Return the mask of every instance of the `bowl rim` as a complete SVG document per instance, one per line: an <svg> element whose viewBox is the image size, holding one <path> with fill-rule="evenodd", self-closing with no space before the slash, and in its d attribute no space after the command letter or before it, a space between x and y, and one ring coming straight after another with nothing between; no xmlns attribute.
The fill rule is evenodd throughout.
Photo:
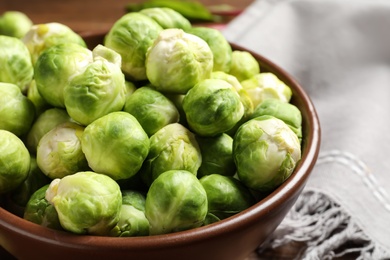
<svg viewBox="0 0 390 260"><path fill-rule="evenodd" d="M302 100L301 104L306 112L307 125L311 126L311 130L304 136L302 159L298 164L291 176L281 185L266 197L249 208L233 216L208 225L188 230L168 234L140 237L115 237L84 235L79 236L63 231L53 230L28 221L0 207L0 227L14 233L18 233L28 237L45 243L61 245L61 247L78 248L84 248L89 247L93 248L97 246L104 250L108 248L126 248L126 250L133 250L140 251L146 248L161 248L169 246L173 243L180 246L215 237L222 236L227 232L233 232L238 230L243 226L249 226L277 206L297 192L301 192L316 162L319 153L321 138L321 131L319 119L315 108L310 98L299 83L288 73L283 69L262 55L230 42L233 50L248 51L258 60L260 67L271 71L281 78L285 82L292 87L293 95L297 95ZM96 37L96 34L87 34L83 37Z"/></svg>

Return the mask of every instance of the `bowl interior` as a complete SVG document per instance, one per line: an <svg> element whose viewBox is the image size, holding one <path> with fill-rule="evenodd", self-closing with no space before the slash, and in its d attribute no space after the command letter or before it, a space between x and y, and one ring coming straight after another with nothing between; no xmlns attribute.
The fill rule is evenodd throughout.
<svg viewBox="0 0 390 260"><path fill-rule="evenodd" d="M293 97L291 102L301 110L303 122L302 157L291 177L265 198L246 210L234 216L207 226L170 234L147 237L123 238L113 238L93 236L78 236L63 232L48 229L27 221L9 212L4 208L0 207L0 245L13 254L19 254L17 239L25 239L32 241L39 241L36 245L50 245L54 248L66 248L73 251L80 249L94 250L99 247L99 252L106 250L130 251L137 252L148 250L157 252L159 248L165 252L174 246L176 249L198 244L200 249L206 240L213 246L217 244L210 241L221 239L228 234L234 234L245 237L245 232L249 232L252 226L259 226L251 232L252 238L248 237L246 249L250 247L254 248L262 242L280 223L303 189L318 156L320 141L320 126L316 111L310 99L298 82L281 68L262 56L251 52L259 62L261 70L272 72L288 85L290 86L293 92ZM82 34L89 48L93 47L103 42L105 33ZM261 226L261 232L258 222L266 219L267 226ZM246 50L245 48L232 44L234 50ZM265 234L257 235L254 231Z"/></svg>

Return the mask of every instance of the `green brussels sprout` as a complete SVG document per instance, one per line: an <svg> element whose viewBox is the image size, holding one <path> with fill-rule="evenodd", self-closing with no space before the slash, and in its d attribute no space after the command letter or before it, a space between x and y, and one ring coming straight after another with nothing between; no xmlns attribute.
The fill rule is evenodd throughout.
<svg viewBox="0 0 390 260"><path fill-rule="evenodd" d="M301 157L301 147L297 135L281 120L269 115L264 115L250 120L243 124L236 132L233 142L233 154L237 170L237 177L248 187L257 191L267 192L271 191L280 185L290 176Z"/></svg>
<svg viewBox="0 0 390 260"><path fill-rule="evenodd" d="M258 105L251 116L252 118L264 115L270 115L280 119L286 123L297 135L300 140L302 139L302 116L300 111L295 105L283 101L278 99L267 99Z"/></svg>
<svg viewBox="0 0 390 260"><path fill-rule="evenodd" d="M177 123L179 120L179 113L175 105L166 97L161 93L149 87L140 87L131 95L127 99L123 110L133 115L139 122L149 137L165 126L172 123Z"/></svg>
<svg viewBox="0 0 390 260"><path fill-rule="evenodd" d="M197 134L203 136L215 136L231 129L240 121L244 114L244 107L237 92L231 84L224 80L216 79L206 79L194 86L186 95L183 100L183 107L189 127Z"/></svg>
<svg viewBox="0 0 390 260"><path fill-rule="evenodd" d="M24 94L27 90L28 86L32 80L34 74L34 70L29 52L27 48L20 39L14 37L1 35L0 36L0 82L11 83L17 85Z"/></svg>
<svg viewBox="0 0 390 260"><path fill-rule="evenodd" d="M148 154L150 145L149 137L143 129L135 117L126 112L118 111L106 115L94 121L86 127L81 138L82 149L87 159L90 168L97 172L108 175L115 180L126 179L131 177L136 174L141 167L143 162Z"/></svg>
<svg viewBox="0 0 390 260"><path fill-rule="evenodd" d="M0 35L13 36L11 37L21 38L29 31L33 24L31 20L25 13L17 11L5 11L0 17Z"/></svg>
<svg viewBox="0 0 390 260"><path fill-rule="evenodd" d="M139 13L143 14L151 18L157 22L163 29L173 28L177 28L181 29L186 30L190 29L192 26L189 20L183 16L183 15L176 11L170 8L162 7L156 7L152 8L146 8L139 11Z"/></svg>
<svg viewBox="0 0 390 260"><path fill-rule="evenodd" d="M179 123L185 126L188 126L186 119L186 117L183 109L182 102L185 96L184 94L180 94L164 93L164 94L167 98L171 100L176 107L179 113Z"/></svg>
<svg viewBox="0 0 390 260"><path fill-rule="evenodd" d="M193 173L183 170L171 170L161 174L152 184L146 196L145 213L150 225L150 235L154 235L170 233L189 229L201 226L206 216L208 210L207 201L207 195L205 190L198 179Z"/></svg>
<svg viewBox="0 0 390 260"><path fill-rule="evenodd" d="M40 140L44 135L52 129L61 124L67 122L71 122L71 119L65 110L60 108L51 108L46 110L40 115L37 118L32 125L27 135L25 143L31 154L36 154L37 147Z"/></svg>
<svg viewBox="0 0 390 260"><path fill-rule="evenodd" d="M199 82L210 77L213 67L213 54L207 43L199 37L192 34L186 33L180 29L164 29L159 35L152 45L148 50L146 54L146 75L153 86L159 91L180 94L184 94L195 85Z"/></svg>
<svg viewBox="0 0 390 260"><path fill-rule="evenodd" d="M114 228L110 233L111 236L127 237L144 236L149 235L149 222L145 215L145 202L146 200L144 195L137 191L129 190L122 190L122 205L120 214L120 218L117 224Z"/></svg>
<svg viewBox="0 0 390 260"><path fill-rule="evenodd" d="M230 71L232 59L232 48L229 43L220 30L208 27L194 27L189 30L185 31L195 35L201 38L206 41L212 51L213 55L213 71L222 71L227 73Z"/></svg>
<svg viewBox="0 0 390 260"><path fill-rule="evenodd" d="M38 58L35 65L34 75L38 90L42 97L52 106L61 108L65 108L64 95L64 88L69 85L71 79L84 72L86 67L93 59L92 52L83 46L73 43L67 43L65 44L60 44L47 48Z"/></svg>
<svg viewBox="0 0 390 260"><path fill-rule="evenodd" d="M208 175L214 174L218 174L228 176L233 176L236 172L236 167L233 158L233 138L225 133L221 133L223 134L213 137L203 137L197 136L196 139L199 145L201 151L202 157L202 163L199 169L197 174L198 178Z"/></svg>
<svg viewBox="0 0 390 260"><path fill-rule="evenodd" d="M99 45L93 49L93 61L86 66L84 71L73 77L63 90L64 101L65 107L69 115L76 121L86 126L95 120L109 113L122 110L125 103L126 95L125 79L121 69L120 64L121 56L114 51L107 48L102 45Z"/></svg>
<svg viewBox="0 0 390 260"><path fill-rule="evenodd" d="M27 204L33 193L45 185L50 183L51 179L46 176L41 170L38 166L35 156L31 156L30 161L30 169L27 177L25 181L15 189L10 192L9 195L10 198L14 204L20 206L18 207L24 208Z"/></svg>
<svg viewBox="0 0 390 260"><path fill-rule="evenodd" d="M59 178L81 171L88 170L88 164L84 154L81 148L81 143L80 139L84 131L84 127L72 122L68 122L59 125L47 132L40 140L37 147L37 163L39 167L45 175L52 179Z"/></svg>
<svg viewBox="0 0 390 260"><path fill-rule="evenodd" d="M237 130L240 125L249 119L253 112L254 108L252 100L247 91L243 88L241 84L236 77L225 72L221 71L216 71L212 73L211 78L214 79L221 79L226 81L232 85L236 90L240 97L240 99L244 107L244 114L240 121L231 129L227 132L229 135L234 136L235 131Z"/></svg>
<svg viewBox="0 0 390 260"><path fill-rule="evenodd" d="M289 86L288 86L282 81L274 74L270 72L266 72L264 73L260 73L248 79L241 82L242 87L245 89L250 96L252 100L253 104L255 108L265 100L272 98L281 100L285 102L289 102L292 96L292 91Z"/></svg>
<svg viewBox="0 0 390 260"><path fill-rule="evenodd" d="M200 182L206 191L208 204L208 212L217 217L221 220L236 214L246 209L255 204L255 200L250 191L246 186L237 179L236 179L231 176L225 176L217 174L212 174L202 177L200 180Z"/></svg>
<svg viewBox="0 0 390 260"><path fill-rule="evenodd" d="M118 223L122 204L122 197L119 185L111 178L105 175L89 171L85 171L66 176L61 179L56 179L51 182L49 187L46 192L46 200L54 206L58 214L61 225L65 230L78 234L103 235L108 235L114 226Z"/></svg>
<svg viewBox="0 0 390 260"><path fill-rule="evenodd" d="M234 50L232 53L232 58L231 67L229 73L230 74L236 77L240 82L244 80L248 79L260 73L260 67L258 62L253 56L250 52Z"/></svg>
<svg viewBox="0 0 390 260"><path fill-rule="evenodd" d="M35 110L35 118L38 118L43 112L52 107L42 96L39 92L37 87L35 79L33 79L27 89L27 98L34 104Z"/></svg>
<svg viewBox="0 0 390 260"><path fill-rule="evenodd" d="M29 221L40 225L46 227L57 230L63 230L59 218L58 214L54 206L47 200L45 196L50 184L46 184L34 192L31 197L27 203L24 213L23 218Z"/></svg>
<svg viewBox="0 0 390 260"><path fill-rule="evenodd" d="M139 81L140 80L147 80L145 65L145 57L147 50L154 42L162 28L157 22L145 15L140 13L128 13L115 22L108 33L105 37L104 42L105 46L112 49L121 55L122 59L122 70L127 79Z"/></svg>
<svg viewBox="0 0 390 260"><path fill-rule="evenodd" d="M32 63L35 64L38 58L44 50L55 45L64 43L67 44L73 43L86 47L86 44L82 37L67 26L62 23L54 23L34 24L30 29L21 39L25 44L30 52Z"/></svg>
<svg viewBox="0 0 390 260"><path fill-rule="evenodd" d="M27 149L21 139L11 132L6 130L0 130L0 194L2 194L11 191L16 188L24 182L27 177L29 173L30 167L30 155Z"/></svg>
<svg viewBox="0 0 390 260"><path fill-rule="evenodd" d="M0 129L7 130L13 133L18 136L22 136L28 132L34 120L35 116L35 108L32 102L24 95L22 93L19 87L14 84L8 83L4 83L0 82Z"/></svg>
<svg viewBox="0 0 390 260"><path fill-rule="evenodd" d="M195 137L195 135L179 123L173 123L162 128L150 137L150 150L148 155L141 170L141 176L145 183L148 186L162 173L169 170L185 170L191 172L195 177L202 162L202 157L200 149Z"/></svg>

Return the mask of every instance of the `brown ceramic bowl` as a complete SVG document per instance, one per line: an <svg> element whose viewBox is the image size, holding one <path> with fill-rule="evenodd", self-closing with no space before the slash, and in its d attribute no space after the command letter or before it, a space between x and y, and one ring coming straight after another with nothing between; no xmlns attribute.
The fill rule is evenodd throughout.
<svg viewBox="0 0 390 260"><path fill-rule="evenodd" d="M189 259L235 260L244 259L256 249L276 229L288 212L302 191L316 161L320 145L320 126L316 111L310 99L301 86L287 73L279 67L258 54L252 53L259 62L262 70L272 72L292 88L293 94L292 103L296 105L302 113L303 121L303 142L302 159L289 179L264 199L248 209L232 217L207 226L176 233L146 237L122 238L117 238L93 236L82 236L48 229L27 221L9 212L3 208L0 208L0 245L18 259L33 259L37 257L44 259L173 259ZM83 35L90 49L103 41L104 34ZM235 50L245 50L238 46L232 45Z"/></svg>

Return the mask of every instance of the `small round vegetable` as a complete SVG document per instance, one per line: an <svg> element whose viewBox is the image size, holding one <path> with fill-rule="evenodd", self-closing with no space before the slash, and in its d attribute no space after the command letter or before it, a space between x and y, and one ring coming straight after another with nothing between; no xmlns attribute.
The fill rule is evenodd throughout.
<svg viewBox="0 0 390 260"><path fill-rule="evenodd" d="M181 29L186 30L190 29L192 26L189 20L186 18L180 13L170 8L162 7L154 7L152 8L145 8L139 11L139 13L143 14L151 18L157 22L163 29L173 28L177 28Z"/></svg>
<svg viewBox="0 0 390 260"><path fill-rule="evenodd" d="M108 114L94 121L86 127L81 138L82 149L87 159L90 168L97 172L108 175L115 180L126 179L131 177L136 174L141 167L149 151L150 143L148 136L139 123L136 118L127 112L120 111Z"/></svg>
<svg viewBox="0 0 390 260"><path fill-rule="evenodd" d="M290 176L301 157L301 147L297 136L283 121L272 116L265 115L250 120L245 123L237 130L233 143L233 154L237 169L238 178L248 187L256 191L267 192L271 191L280 185Z"/></svg>
<svg viewBox="0 0 390 260"><path fill-rule="evenodd" d="M229 130L235 126L244 115L244 107L237 92L232 85L223 80L217 79L207 79L202 81L192 88L186 95L183 100L183 107L187 121L191 129L196 133L202 136L215 136Z"/></svg>
<svg viewBox="0 0 390 260"><path fill-rule="evenodd" d="M202 225L207 213L207 194L200 182L194 174L184 170L172 170L163 173L154 181L149 190L146 197L145 213L150 225L150 235L165 234L198 227Z"/></svg>
<svg viewBox="0 0 390 260"><path fill-rule="evenodd" d="M208 175L213 174L217 174L229 176L233 176L236 172L236 167L233 158L233 138L225 133L214 137L203 137L197 136L196 139L199 145L201 151L202 157L202 163L199 169L197 174L198 178Z"/></svg>
<svg viewBox="0 0 390 260"><path fill-rule="evenodd" d="M185 32L193 34L201 38L206 41L212 51L213 55L213 71L218 71L229 72L231 68L232 56L232 50L231 46L224 36L221 31L213 28L206 27L202 27L198 26L199 27L193 27Z"/></svg>
<svg viewBox="0 0 390 260"><path fill-rule="evenodd" d="M35 64L38 58L44 50L55 45L63 43L68 44L72 43L80 45L86 48L86 44L81 36L75 32L70 28L64 24L58 23L52 22L54 23L34 24L30 29L21 39L27 47L31 55L31 59L33 64Z"/></svg>
<svg viewBox="0 0 390 260"><path fill-rule="evenodd" d="M25 13L17 11L5 11L0 17L0 35L5 35L14 37L18 38L22 38L30 29L32 27L33 23L31 20Z"/></svg>
<svg viewBox="0 0 390 260"><path fill-rule="evenodd" d="M149 137L158 131L158 130L167 125L173 123L177 123L179 120L179 113L175 105L166 97L161 93L149 87L140 87L131 95L127 99L123 110L133 115L139 122Z"/></svg>
<svg viewBox="0 0 390 260"><path fill-rule="evenodd" d="M125 103L125 97L126 91L124 75L121 70L121 56L117 53L102 45L99 45L93 49L93 61L86 65L85 69L80 73L73 76L69 83L63 88L64 104L69 115L76 121L85 126L97 119L109 113L122 110Z"/></svg>
<svg viewBox="0 0 390 260"><path fill-rule="evenodd" d="M210 77L213 67L213 55L211 49L205 41L199 37L192 34L186 33L180 29L164 29L159 35L146 54L146 73L149 80L156 89L162 92L167 92L171 93L184 94L195 85L199 82Z"/></svg>
<svg viewBox="0 0 390 260"><path fill-rule="evenodd" d="M34 122L31 127L29 131L25 142L27 147L31 153L36 154L37 147L40 140L44 135L52 129L61 124L67 122L71 122L71 119L67 113L66 110L58 108L51 108L44 111Z"/></svg>
<svg viewBox="0 0 390 260"><path fill-rule="evenodd" d="M130 190L122 190L122 205L120 214L120 218L117 225L113 229L110 233L111 236L128 237L141 236L145 236L149 235L149 222L145 215L145 196L138 191Z"/></svg>
<svg viewBox="0 0 390 260"><path fill-rule="evenodd" d="M18 136L22 136L28 132L32 124L35 117L35 108L32 102L24 95L22 93L19 87L13 84L9 83L0 83L0 129L7 130L13 133Z"/></svg>
<svg viewBox="0 0 390 260"><path fill-rule="evenodd" d="M162 28L158 23L151 18L141 13L134 12L126 14L117 20L105 37L104 44L107 47L112 49L121 55L122 59L122 70L127 79L138 81L141 80L146 80L145 57L147 50L153 43L153 42L157 37Z"/></svg>
<svg viewBox="0 0 390 260"><path fill-rule="evenodd" d="M75 77L85 71L86 67L93 59L92 52L83 46L73 43L69 43L65 44L59 44L46 49L37 59L35 67L35 80L39 92L44 99L52 106L61 108L65 108L64 95L64 89L70 84L70 79Z"/></svg>
<svg viewBox="0 0 390 260"><path fill-rule="evenodd" d="M46 227L57 230L63 230L57 212L55 208L45 197L50 184L46 184L34 192L31 197L27 203L24 213L23 218L29 221L40 225Z"/></svg>
<svg viewBox="0 0 390 260"><path fill-rule="evenodd" d="M27 177L29 173L30 167L30 155L27 149L21 139L11 132L4 130L0 130L0 194L2 194L11 191L16 188L24 182Z"/></svg>
<svg viewBox="0 0 390 260"><path fill-rule="evenodd" d="M270 115L280 119L286 123L297 135L301 141L302 135L302 116L300 111L295 105L283 101L278 99L268 99L263 101L260 105L258 105L251 116L252 118L264 115Z"/></svg>
<svg viewBox="0 0 390 260"><path fill-rule="evenodd" d="M107 235L118 222L122 203L122 197L119 185L112 179L106 175L88 171L84 172L80 172L66 176L61 179L56 179L51 182L49 187L46 192L46 200L53 204L58 214L61 225L65 230L78 234Z"/></svg>
<svg viewBox="0 0 390 260"><path fill-rule="evenodd" d="M225 176L217 174L210 174L212 175L205 176L200 179L200 182L204 188L207 194L208 206L208 213L213 215L221 220L231 216L240 212L250 207L256 202L249 189L242 183L237 179L236 179L231 176Z"/></svg>
<svg viewBox="0 0 390 260"><path fill-rule="evenodd" d="M284 102L289 102L291 98L292 94L292 90L282 81L274 74L269 72L264 73L260 73L248 79L241 82L242 87L246 90L250 97L255 108L265 100L273 98L274 99L278 99Z"/></svg>
<svg viewBox="0 0 390 260"><path fill-rule="evenodd" d="M253 56L250 52L234 50L232 53L232 60L231 67L229 73L230 74L236 77L240 82L244 80L248 79L259 73L260 73L260 67L258 62Z"/></svg>
<svg viewBox="0 0 390 260"><path fill-rule="evenodd" d="M27 48L21 40L17 38L9 36L0 35L0 82L12 83L18 86L23 93L26 92L29 85L33 78L34 70L29 52Z"/></svg>
<svg viewBox="0 0 390 260"><path fill-rule="evenodd" d="M76 172L83 171L88 169L88 164L84 154L82 151L80 139L84 131L84 127L72 122L68 122L59 125L48 132L40 139L37 149L37 162L39 167L45 175L52 179L59 178L76 173Z"/></svg>
<svg viewBox="0 0 390 260"><path fill-rule="evenodd" d="M173 123L162 128L150 137L150 151L144 163L140 173L146 185L150 185L159 175L168 170L185 170L191 172L195 177L202 162L201 151L193 133L179 123Z"/></svg>

